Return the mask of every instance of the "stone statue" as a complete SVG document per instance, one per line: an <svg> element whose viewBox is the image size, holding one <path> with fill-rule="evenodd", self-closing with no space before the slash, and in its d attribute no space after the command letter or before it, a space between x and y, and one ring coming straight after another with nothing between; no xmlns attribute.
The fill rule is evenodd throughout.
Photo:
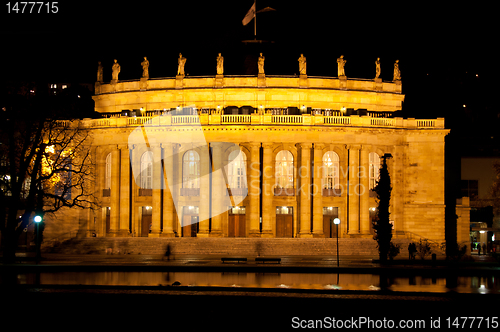
<svg viewBox="0 0 500 332"><path fill-rule="evenodd" d="M217 75L223 75L223 65L224 59L221 55L221 53L218 53L217 62Z"/></svg>
<svg viewBox="0 0 500 332"><path fill-rule="evenodd" d="M258 73L259 75L264 74L264 65L265 57L264 57L261 52L260 55L258 59Z"/></svg>
<svg viewBox="0 0 500 332"><path fill-rule="evenodd" d="M184 67L187 59L183 57L181 53L179 53L178 64L178 68L177 75L183 76L185 75L184 71Z"/></svg>
<svg viewBox="0 0 500 332"><path fill-rule="evenodd" d="M100 60L98 63L97 80L97 82L103 82L103 67Z"/></svg>
<svg viewBox="0 0 500 332"><path fill-rule="evenodd" d="M399 60L396 60L394 66L394 72L393 81L397 81L401 80L401 73L399 67Z"/></svg>
<svg viewBox="0 0 500 332"><path fill-rule="evenodd" d="M306 57L302 56L304 55L302 53L299 59L298 58L299 66L299 74L302 75L306 75L306 65L307 65L306 61Z"/></svg>
<svg viewBox="0 0 500 332"><path fill-rule="evenodd" d="M338 77L345 76L344 65L345 67L346 60L343 59L343 55L341 55L340 58L337 59L338 67Z"/></svg>
<svg viewBox="0 0 500 332"><path fill-rule="evenodd" d="M377 58L376 62L375 60L376 69L376 73L375 77L376 79L379 78L381 71L380 62L380 58Z"/></svg>
<svg viewBox="0 0 500 332"><path fill-rule="evenodd" d="M118 74L120 73L121 69L120 65L118 64L116 59L114 59L114 63L112 67L112 80L118 81Z"/></svg>
<svg viewBox="0 0 500 332"><path fill-rule="evenodd" d="M147 57L144 57L144 61L141 63L143 70L142 78L149 78L149 60L148 62Z"/></svg>

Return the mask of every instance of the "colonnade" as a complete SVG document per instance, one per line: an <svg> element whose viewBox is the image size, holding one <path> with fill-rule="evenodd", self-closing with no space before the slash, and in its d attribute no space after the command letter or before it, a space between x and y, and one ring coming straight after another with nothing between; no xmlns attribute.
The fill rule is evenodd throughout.
<svg viewBox="0 0 500 332"><path fill-rule="evenodd" d="M96 148L97 160L97 174L96 191L103 207L110 207L109 220L102 212L100 225L96 231L103 236L145 236L141 224L141 208L146 207L152 209L150 227L147 236L152 237L165 236L170 237L181 236L181 221L184 215L183 208L187 206L197 206L199 221L197 236L228 236L228 221L227 212L220 214L210 213L225 208L220 206L229 200L234 205L245 206L246 237L276 237L276 208L282 206L293 207L293 237L324 237L324 207L337 207L342 229L340 236L371 236L371 222L369 209L376 205L369 192L369 153L374 152L380 155L385 151L371 145L352 144L305 143L289 144L262 142L244 142L236 144L245 156L247 177L247 196L227 197L224 174L215 170L224 169L231 149L227 149L222 142L210 142L206 147L195 147L200 157L200 177L199 192L188 194L182 191L183 168L182 156L193 147L189 144L164 143L143 147L123 145L101 145ZM281 195L275 193L276 154L285 148L293 154L294 188ZM334 151L339 157L338 177L341 195L324 195L324 177L323 156L328 151ZM153 151L153 186L150 191L141 191L133 173L133 163L140 163L140 156L147 151ZM111 185L109 197L102 196L106 173L106 157L111 152ZM180 179L175 183L169 183L167 179Z"/></svg>

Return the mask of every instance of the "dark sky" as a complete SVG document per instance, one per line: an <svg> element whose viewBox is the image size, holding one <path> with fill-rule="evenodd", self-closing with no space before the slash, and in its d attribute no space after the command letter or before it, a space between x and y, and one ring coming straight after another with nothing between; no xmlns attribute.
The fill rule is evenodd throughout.
<svg viewBox="0 0 500 332"><path fill-rule="evenodd" d="M257 39L273 40L273 44L259 47L266 55L265 74L297 74L298 68L297 59L303 52L308 61L308 74L318 76L336 76L336 60L342 53L347 61L345 69L347 77L374 78L376 56L381 58L383 80L392 80L393 62L399 58L406 98L403 109L440 115L451 104L458 108L469 99L479 98L483 102L490 97L498 69L495 57L498 40L493 7L471 7L471 3L456 2L448 6L417 2L411 4L382 5L351 1L272 1L258 0L257 10L270 6L277 11L257 14ZM104 80L110 80L112 60L117 58L122 68L119 79L138 79L142 73L140 63L145 55L150 61L150 77L173 77L176 73L179 51L187 58L186 71L191 76L215 74L215 59L219 51L225 56L225 74L244 74L244 55L258 50L245 47L240 40L253 39L253 21L245 27L241 22L253 1L142 1L138 2L78 1L59 2L57 14L7 14L7 6L3 5L0 21L1 52L0 75L1 79L45 80L95 82L97 61L102 61L105 69ZM470 90L468 84L473 84L474 94Z"/></svg>

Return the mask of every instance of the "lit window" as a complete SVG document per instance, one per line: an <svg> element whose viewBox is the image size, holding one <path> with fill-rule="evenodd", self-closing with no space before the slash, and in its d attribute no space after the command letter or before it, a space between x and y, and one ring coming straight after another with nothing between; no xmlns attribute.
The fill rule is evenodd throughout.
<svg viewBox="0 0 500 332"><path fill-rule="evenodd" d="M51 84L50 88L51 87L53 89L57 89L57 84Z"/></svg>
<svg viewBox="0 0 500 332"><path fill-rule="evenodd" d="M142 155L141 160L141 177L141 188L144 189L152 189L152 182L153 160L153 154L151 151L147 151Z"/></svg>
<svg viewBox="0 0 500 332"><path fill-rule="evenodd" d="M182 168L183 176L183 188L193 188L200 189L200 158L198 153L193 150L189 150L184 154L183 159L183 170Z"/></svg>
<svg viewBox="0 0 500 332"><path fill-rule="evenodd" d="M293 183L294 179L294 175L293 156L291 152L286 150L281 150L276 156L275 172L276 178L276 186L279 188L295 188Z"/></svg>
<svg viewBox="0 0 500 332"><path fill-rule="evenodd" d="M67 85L63 84L62 87L62 89L66 89L67 87Z"/></svg>
<svg viewBox="0 0 500 332"><path fill-rule="evenodd" d="M332 151L329 151L324 154L323 159L323 188L328 189L339 189L339 158L338 154Z"/></svg>
<svg viewBox="0 0 500 332"><path fill-rule="evenodd" d="M247 188L246 173L246 155L239 150L233 150L229 155L228 160L229 164L225 167L226 169L226 174L228 174L228 180L230 188Z"/></svg>
<svg viewBox="0 0 500 332"><path fill-rule="evenodd" d="M378 154L373 152L369 154L369 188L370 190L374 189L379 179L380 165L380 158Z"/></svg>

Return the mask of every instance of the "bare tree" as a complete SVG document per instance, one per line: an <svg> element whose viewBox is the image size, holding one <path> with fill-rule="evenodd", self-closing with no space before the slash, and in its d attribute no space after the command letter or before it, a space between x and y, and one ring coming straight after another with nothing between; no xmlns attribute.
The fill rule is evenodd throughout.
<svg viewBox="0 0 500 332"><path fill-rule="evenodd" d="M19 236L30 223L33 214L54 213L64 207L73 208L95 208L97 201L93 194L92 188L94 163L90 152L91 138L89 130L82 127L80 120L60 120L57 114L45 115L22 116L20 113L4 112L0 135L0 154L2 158L0 164L0 216L4 222L0 222L0 227L4 257L4 261L14 261Z"/></svg>

